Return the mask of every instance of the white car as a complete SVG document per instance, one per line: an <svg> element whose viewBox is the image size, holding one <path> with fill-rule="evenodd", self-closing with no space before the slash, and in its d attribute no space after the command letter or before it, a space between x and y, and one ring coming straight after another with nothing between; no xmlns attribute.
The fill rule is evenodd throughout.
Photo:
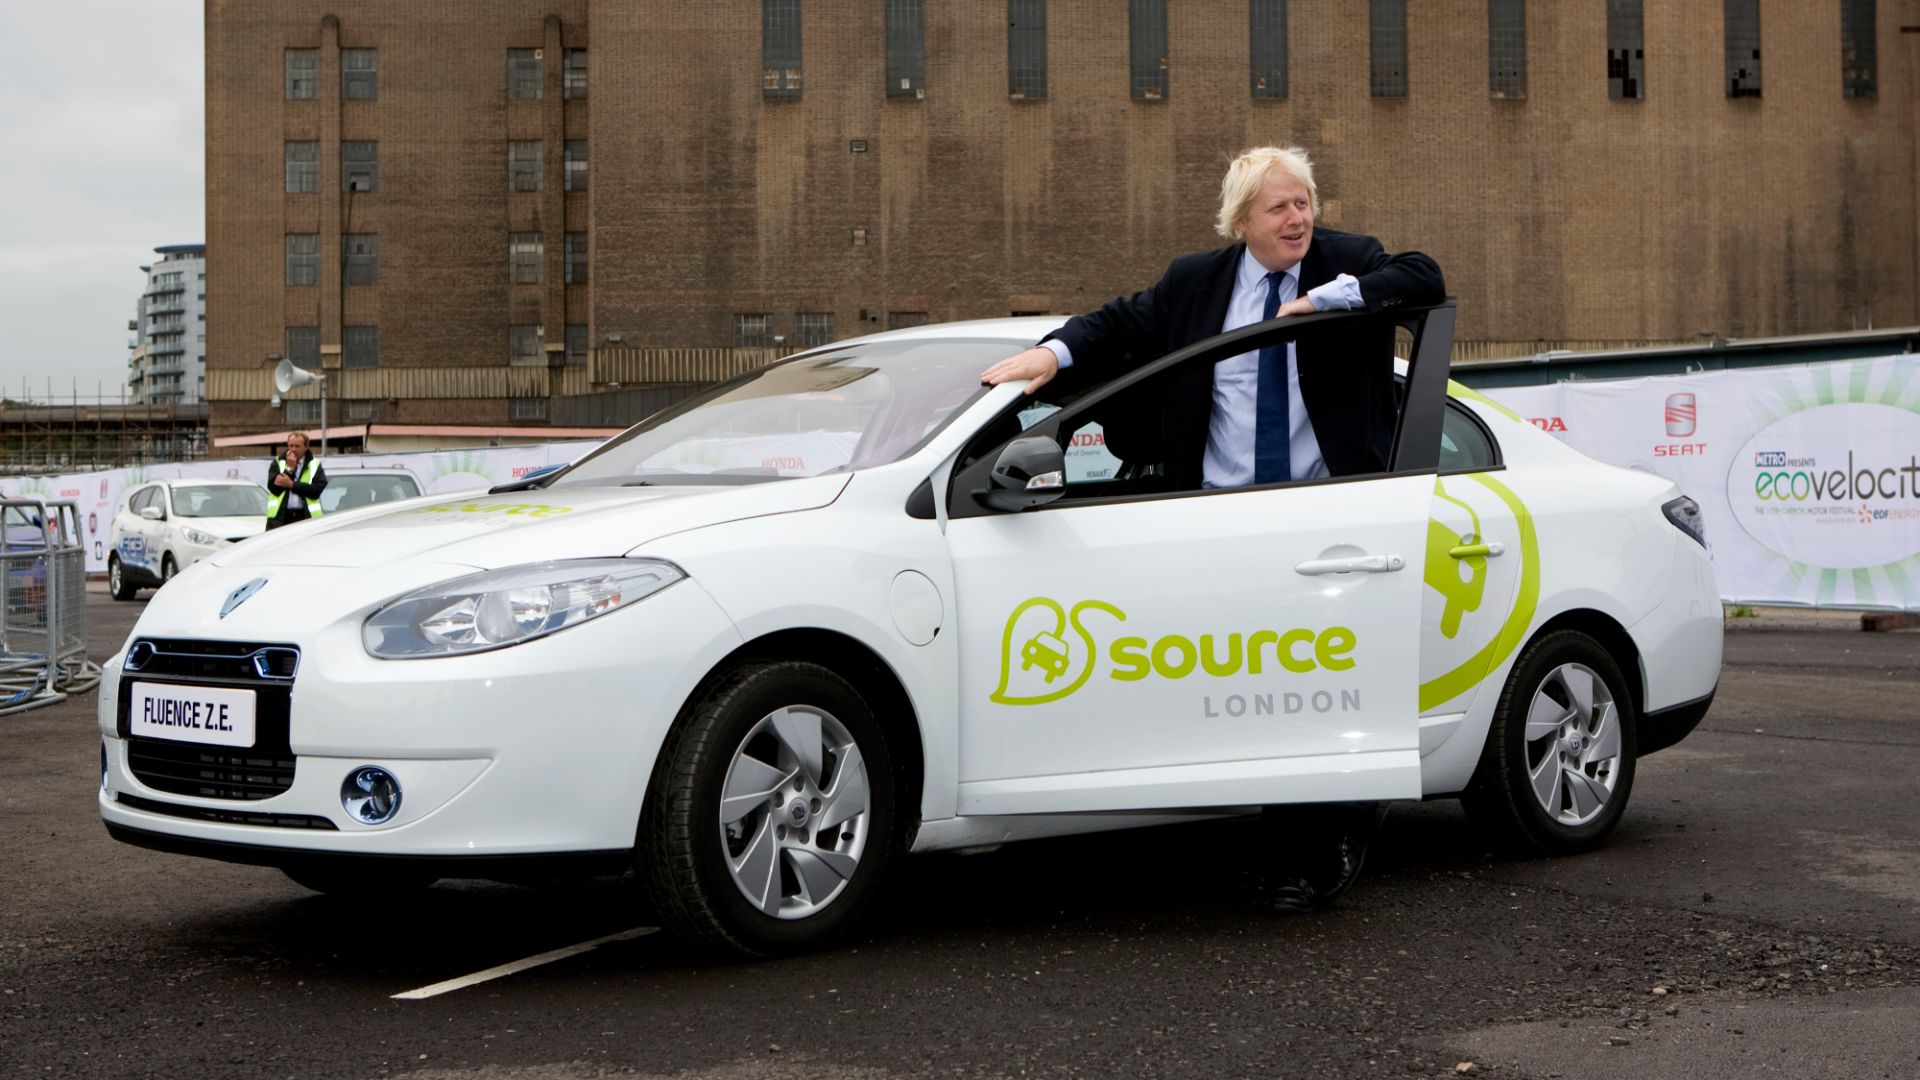
<svg viewBox="0 0 1920 1080"><path fill-rule="evenodd" d="M264 532L267 497L263 485L231 480L176 480L146 483L129 489L110 525L108 565L109 589L115 600L133 600L140 587L164 585L181 571L220 549Z"/></svg>
<svg viewBox="0 0 1920 1080"><path fill-rule="evenodd" d="M1342 312L1260 324L1213 339L1067 400L978 385L981 370L1040 337L1059 320L1015 319L914 328L841 343L782 362L648 419L551 478L321 521L215 554L153 600L101 683L102 815L115 838L152 848L271 865L320 890L395 889L444 877L537 875L561 866L633 868L674 927L720 948L769 955L817 945L849 926L897 855L1234 812L1265 804L1463 796L1494 828L1545 852L1590 849L1612 831L1629 799L1637 757L1681 739L1704 713L1717 686L1723 623L1695 506L1664 478L1595 463L1445 378L1453 305L1393 314L1416 331L1392 468L1371 476L1212 491L1169 491L1150 444L1123 432L1158 375L1377 316Z"/></svg>
<svg viewBox="0 0 1920 1080"><path fill-rule="evenodd" d="M323 462L328 482L319 501L323 515L413 498L423 494L418 480L409 470L402 468L358 468L343 462L337 465Z"/></svg>

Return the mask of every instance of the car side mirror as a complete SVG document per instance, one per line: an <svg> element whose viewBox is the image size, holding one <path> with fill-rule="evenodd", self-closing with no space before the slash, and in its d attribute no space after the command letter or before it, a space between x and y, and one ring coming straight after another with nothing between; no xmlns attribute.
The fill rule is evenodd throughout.
<svg viewBox="0 0 1920 1080"><path fill-rule="evenodd" d="M148 506L141 509L139 513L142 518L152 521L165 520L165 512L161 508L153 506Z"/></svg>
<svg viewBox="0 0 1920 1080"><path fill-rule="evenodd" d="M1016 437L999 454L991 471L991 488L976 493L976 497L987 506L998 510L1019 511L1047 504L1060 498L1065 493L1065 462L1063 448L1050 436L1034 434Z"/></svg>

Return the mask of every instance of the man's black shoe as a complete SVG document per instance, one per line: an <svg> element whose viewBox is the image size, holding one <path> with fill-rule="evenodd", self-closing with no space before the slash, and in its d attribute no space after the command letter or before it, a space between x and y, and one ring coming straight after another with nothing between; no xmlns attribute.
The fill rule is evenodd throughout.
<svg viewBox="0 0 1920 1080"><path fill-rule="evenodd" d="M1281 877L1273 903L1275 912L1289 914L1307 912L1330 906L1362 873L1369 842L1386 813L1386 803L1268 807L1264 815L1268 828L1274 833Z"/></svg>

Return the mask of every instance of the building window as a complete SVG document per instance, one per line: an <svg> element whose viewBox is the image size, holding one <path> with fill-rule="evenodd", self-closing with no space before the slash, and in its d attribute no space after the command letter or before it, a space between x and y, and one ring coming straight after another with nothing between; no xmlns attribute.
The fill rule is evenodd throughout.
<svg viewBox="0 0 1920 1080"><path fill-rule="evenodd" d="M563 99L570 100L586 98L588 89L587 72L587 50L583 48L569 48L564 51L563 62Z"/></svg>
<svg viewBox="0 0 1920 1080"><path fill-rule="evenodd" d="M366 368L377 367L379 362L379 328L375 326L350 326L343 326L342 366L348 368Z"/></svg>
<svg viewBox="0 0 1920 1080"><path fill-rule="evenodd" d="M1250 0L1250 64L1251 96L1257 99L1285 99L1288 95L1287 30L1287 0Z"/></svg>
<svg viewBox="0 0 1920 1080"><path fill-rule="evenodd" d="M564 236L564 284L586 284L588 280L588 247L587 234L583 232L566 232Z"/></svg>
<svg viewBox="0 0 1920 1080"><path fill-rule="evenodd" d="M342 49L342 97L347 100L373 100L377 99L378 49Z"/></svg>
<svg viewBox="0 0 1920 1080"><path fill-rule="evenodd" d="M770 318L765 314L743 314L735 313L734 318L734 347L763 347L771 344L770 333Z"/></svg>
<svg viewBox="0 0 1920 1080"><path fill-rule="evenodd" d="M802 348L807 348L829 344L835 340L834 324L835 316L833 312L799 312L794 315L794 333L793 344Z"/></svg>
<svg viewBox="0 0 1920 1080"><path fill-rule="evenodd" d="M801 98L802 38L800 0L762 0L763 30L763 97L770 99L796 99Z"/></svg>
<svg viewBox="0 0 1920 1080"><path fill-rule="evenodd" d="M1615 100L1637 100L1645 98L1644 77L1643 0L1608 0L1607 15L1607 35L1609 98Z"/></svg>
<svg viewBox="0 0 1920 1080"><path fill-rule="evenodd" d="M295 365L303 368L312 369L319 367L319 328L315 326L290 326L285 328L285 341L286 357Z"/></svg>
<svg viewBox="0 0 1920 1080"><path fill-rule="evenodd" d="M544 279L544 245L542 235L538 233L512 233L509 238L510 260L510 282L516 284L541 284Z"/></svg>
<svg viewBox="0 0 1920 1080"><path fill-rule="evenodd" d="M285 49L285 99L290 100L308 100L317 99L317 87L319 67L319 49Z"/></svg>
<svg viewBox="0 0 1920 1080"><path fill-rule="evenodd" d="M343 420L352 423L356 422L365 423L377 422L379 418L379 402L375 400L348 400L343 403Z"/></svg>
<svg viewBox="0 0 1920 1080"><path fill-rule="evenodd" d="M1150 101L1165 100L1168 89L1168 41L1166 0L1129 0L1130 93L1133 100Z"/></svg>
<svg viewBox="0 0 1920 1080"><path fill-rule="evenodd" d="M508 142L508 191L513 192L538 192L542 190L542 158L543 144L536 140L514 140Z"/></svg>
<svg viewBox="0 0 1920 1080"><path fill-rule="evenodd" d="M319 275L319 235L315 233L285 234L286 266L286 284L290 286L309 286L317 284Z"/></svg>
<svg viewBox="0 0 1920 1080"><path fill-rule="evenodd" d="M285 419L290 424L319 424L321 420L320 402L317 398L291 399L285 401Z"/></svg>
<svg viewBox="0 0 1920 1080"><path fill-rule="evenodd" d="M285 146L285 192L290 193L316 193L318 182L318 143L314 141L286 141Z"/></svg>
<svg viewBox="0 0 1920 1080"><path fill-rule="evenodd" d="M1758 0L1724 0L1725 67L1727 96L1733 98L1760 97L1762 93L1759 6Z"/></svg>
<svg viewBox="0 0 1920 1080"><path fill-rule="evenodd" d="M544 421L547 417L547 399L542 397L514 397L509 399L508 420L513 421Z"/></svg>
<svg viewBox="0 0 1920 1080"><path fill-rule="evenodd" d="M344 251L344 282L350 285L374 285L378 283L378 235L371 233L346 234L343 241Z"/></svg>
<svg viewBox="0 0 1920 1080"><path fill-rule="evenodd" d="M888 316L888 330L901 329L921 326L929 323L930 319L929 313L924 311L889 311Z"/></svg>
<svg viewBox="0 0 1920 1080"><path fill-rule="evenodd" d="M924 97L925 64L923 0L885 0L885 15L886 97L918 99Z"/></svg>
<svg viewBox="0 0 1920 1080"><path fill-rule="evenodd" d="M568 192L583 191L588 190L588 148L586 140L565 140L564 145L564 190Z"/></svg>
<svg viewBox="0 0 1920 1080"><path fill-rule="evenodd" d="M1876 6L1874 0L1841 0L1841 48L1843 67L1843 97L1850 99L1874 99L1877 95L1877 63Z"/></svg>
<svg viewBox="0 0 1920 1080"><path fill-rule="evenodd" d="M508 49L507 54L507 88L509 100L538 100L542 98L543 70L542 51L537 49Z"/></svg>
<svg viewBox="0 0 1920 1080"><path fill-rule="evenodd" d="M509 363L513 366L545 366L543 327L537 325L510 325L509 332Z"/></svg>
<svg viewBox="0 0 1920 1080"><path fill-rule="evenodd" d="M374 141L347 141L342 143L342 162L343 190L350 192L378 192L378 143Z"/></svg>
<svg viewBox="0 0 1920 1080"><path fill-rule="evenodd" d="M1489 81L1491 97L1504 99L1520 99L1526 96L1525 0L1488 0L1489 47Z"/></svg>
<svg viewBox="0 0 1920 1080"><path fill-rule="evenodd" d="M1406 14L1406 0L1369 0L1370 33L1370 93L1372 97L1405 98L1408 93Z"/></svg>
<svg viewBox="0 0 1920 1080"><path fill-rule="evenodd" d="M587 359L588 343L588 326L584 324L567 324L565 328L565 363L569 365L584 365Z"/></svg>
<svg viewBox="0 0 1920 1080"><path fill-rule="evenodd" d="M1048 94L1047 73L1046 0L1008 0L1008 53L1009 97L1016 100L1045 100Z"/></svg>

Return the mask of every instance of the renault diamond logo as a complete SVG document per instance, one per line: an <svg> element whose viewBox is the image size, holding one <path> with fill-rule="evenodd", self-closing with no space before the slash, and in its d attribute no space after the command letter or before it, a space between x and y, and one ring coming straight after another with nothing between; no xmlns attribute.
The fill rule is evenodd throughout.
<svg viewBox="0 0 1920 1080"><path fill-rule="evenodd" d="M221 607L219 615L224 618L261 589L268 581L264 578L257 578L230 592Z"/></svg>

